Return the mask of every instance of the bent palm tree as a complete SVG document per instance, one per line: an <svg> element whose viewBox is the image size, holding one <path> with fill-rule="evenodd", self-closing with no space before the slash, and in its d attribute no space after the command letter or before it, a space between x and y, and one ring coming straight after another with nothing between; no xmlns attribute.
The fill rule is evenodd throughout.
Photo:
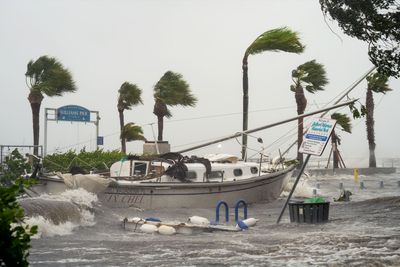
<svg viewBox="0 0 400 267"><path fill-rule="evenodd" d="M173 116L168 108L168 106L175 106L179 105L184 107L189 106L194 107L198 99L192 94L190 89L188 83L183 79L181 74L172 72L173 71L167 71L161 78L154 87L154 95L155 103L154 107L153 112L158 118L158 141L163 141L163 118L165 117L169 118Z"/></svg>
<svg viewBox="0 0 400 267"><path fill-rule="evenodd" d="M297 114L299 115L303 114L307 106L307 100L304 93L304 89L310 93L314 93L318 91L324 90L324 86L328 83L325 70L323 65L318 63L314 59L299 66L294 70L292 72L292 79L294 84L290 86L290 90L294 92L297 105ZM302 145L304 131L303 124L303 118L298 118L298 149ZM297 160L300 162L299 167L301 167L303 163L303 154L298 152Z"/></svg>
<svg viewBox="0 0 400 267"><path fill-rule="evenodd" d="M119 92L118 102L117 107L119 113L120 129L122 134L122 132L125 124L124 121L124 110L129 110L134 106L139 104L143 104L143 102L141 98L141 94L142 92L136 84L132 84L128 82L124 82L121 86L118 92ZM121 151L126 154L126 142L125 138L121 138Z"/></svg>
<svg viewBox="0 0 400 267"><path fill-rule="evenodd" d="M376 163L375 150L376 146L375 141L374 116L374 103L373 92L387 94L385 93L392 90L388 85L388 77L382 74L377 73L373 73L366 78L368 83L367 87L366 98L366 107L367 113L366 120L367 136L369 147L369 167L376 167Z"/></svg>
<svg viewBox="0 0 400 267"><path fill-rule="evenodd" d="M43 56L35 61L31 60L27 66L27 70L25 74L26 78L26 83L30 91L28 98L32 109L33 131L34 154L38 156L39 132L39 119L41 103L45 95L50 97L57 96L61 96L67 92L76 92L76 87L71 74L68 70L63 67L63 65L54 58L46 56Z"/></svg>
<svg viewBox="0 0 400 267"><path fill-rule="evenodd" d="M266 51L270 51L275 52L280 51L292 53L300 53L304 51L304 47L301 43L297 33L292 31L286 27L282 27L264 32L264 33L258 36L246 50L242 60L243 80L242 78L243 90L243 131L246 131L248 128L248 86L248 57L251 55L259 54ZM247 142L247 135L244 134L242 137L242 158L245 158Z"/></svg>
<svg viewBox="0 0 400 267"><path fill-rule="evenodd" d="M331 140L333 155L333 168L338 168L339 166L339 162L341 161L341 157L337 146L341 144L341 140L334 129L331 134ZM331 116L332 119L336 120L337 125L338 125L342 128L341 130L348 133L351 133L351 127L350 119L347 115L339 113L333 113Z"/></svg>
<svg viewBox="0 0 400 267"><path fill-rule="evenodd" d="M143 135L143 131L141 127L137 125L136 125L132 122L125 124L121 131L120 137L121 141L124 140L128 141L126 142L137 141L146 141L146 139Z"/></svg>

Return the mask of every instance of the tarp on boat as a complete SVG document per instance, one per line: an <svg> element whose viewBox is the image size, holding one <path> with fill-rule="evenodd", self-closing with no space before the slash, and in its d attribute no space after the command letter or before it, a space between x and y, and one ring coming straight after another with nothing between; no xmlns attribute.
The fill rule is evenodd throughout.
<svg viewBox="0 0 400 267"><path fill-rule="evenodd" d="M235 163L239 160L237 156L229 154L209 154L204 156L204 158L205 158L212 162L226 162Z"/></svg>
<svg viewBox="0 0 400 267"><path fill-rule="evenodd" d="M57 173L57 176L61 177L63 179L66 186L71 189L75 189L82 188L89 192L96 193L96 194L101 192L105 190L108 186L112 180L107 178L105 178L97 174L77 174L73 175L70 173Z"/></svg>

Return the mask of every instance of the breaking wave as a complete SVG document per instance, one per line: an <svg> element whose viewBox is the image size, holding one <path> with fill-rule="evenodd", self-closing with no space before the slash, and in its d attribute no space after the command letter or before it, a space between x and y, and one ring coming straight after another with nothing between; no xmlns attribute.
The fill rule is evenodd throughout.
<svg viewBox="0 0 400 267"><path fill-rule="evenodd" d="M88 192L83 189L78 189L74 190L69 190L57 195L52 195L44 194L38 197L20 199L19 202L25 212L25 223L31 225L38 225L38 233L32 238L38 238L45 236L67 235L72 234L74 229L83 226L93 226L95 223L94 206L98 201L97 197L95 194Z"/></svg>

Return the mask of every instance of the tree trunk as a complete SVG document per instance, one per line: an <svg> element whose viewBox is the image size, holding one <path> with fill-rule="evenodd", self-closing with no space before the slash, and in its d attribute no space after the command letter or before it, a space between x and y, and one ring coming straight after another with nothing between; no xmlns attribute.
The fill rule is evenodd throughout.
<svg viewBox="0 0 400 267"><path fill-rule="evenodd" d="M157 116L158 120L158 141L162 141L163 139L163 116Z"/></svg>
<svg viewBox="0 0 400 267"><path fill-rule="evenodd" d="M38 151L39 141L39 135L40 131L39 120L40 111L41 103L43 99L43 95L40 93L35 93L31 91L28 97L28 99L30 103L32 112L33 132L33 138L34 152L33 150L34 155L38 156L39 155Z"/></svg>
<svg viewBox="0 0 400 267"><path fill-rule="evenodd" d="M333 168L339 168L339 163L338 146L337 137L334 130L333 129L331 136L332 149L333 157Z"/></svg>
<svg viewBox="0 0 400 267"><path fill-rule="evenodd" d="M123 110L118 109L119 115L120 126L120 130L121 136L120 134L121 140L121 152L125 154L126 154L126 140L122 135L123 130L124 126L124 113L123 115L124 110L122 109Z"/></svg>
<svg viewBox="0 0 400 267"><path fill-rule="evenodd" d="M298 115L299 115L303 114L305 110L307 105L307 101L305 97L303 88L302 88L300 84L296 85L295 97L297 105L297 111ZM303 122L303 118L299 118L298 121L298 142L297 140L298 146L298 151L302 143L303 139L304 129ZM297 159L299 162L298 168L302 168L301 167L303 163L303 154L298 152L298 153L297 154Z"/></svg>
<svg viewBox="0 0 400 267"><path fill-rule="evenodd" d="M243 131L246 131L248 128L248 60L247 62L248 56L246 52L242 61L243 78L242 82L243 88ZM244 161L246 156L247 140L247 135L243 133L242 138L242 158Z"/></svg>
<svg viewBox="0 0 400 267"><path fill-rule="evenodd" d="M375 147L376 147L375 141L374 120L374 102L372 90L368 89L366 95L366 105L367 113L366 120L367 136L369 147L369 167L376 167Z"/></svg>

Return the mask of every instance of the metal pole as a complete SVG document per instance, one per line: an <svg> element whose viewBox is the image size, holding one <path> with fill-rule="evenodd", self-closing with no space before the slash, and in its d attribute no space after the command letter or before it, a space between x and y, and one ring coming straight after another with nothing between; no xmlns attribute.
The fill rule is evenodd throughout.
<svg viewBox="0 0 400 267"><path fill-rule="evenodd" d="M100 121L99 112L97 111L95 111L96 115L96 124L95 122L96 126L96 149L97 151L99 147L98 145L99 129L99 119Z"/></svg>
<svg viewBox="0 0 400 267"><path fill-rule="evenodd" d="M359 99L355 99L350 101L349 101L339 104L322 109L304 114L284 120L274 123L253 129L247 130L243 132L239 132L229 136L213 141L209 142L189 148L178 151L176 152L178 153L182 153L200 148L228 140L238 137L244 134L247 134L270 128L286 123L302 118L320 113L326 111L344 106L351 104L358 100Z"/></svg>
<svg viewBox="0 0 400 267"><path fill-rule="evenodd" d="M156 148L157 155L158 154L160 154L157 141L153 127L153 124L155 123L151 123L149 124L151 127L153 136Z"/></svg>
<svg viewBox="0 0 400 267"><path fill-rule="evenodd" d="M48 110L50 109L46 108L45 107L45 112L44 117L45 115L44 126L44 138L43 153L43 157L47 155L47 122Z"/></svg>
<svg viewBox="0 0 400 267"><path fill-rule="evenodd" d="M289 203L290 199L292 195L295 190L298 183L302 174L303 174L305 168L311 156L312 155L308 154L297 177L292 189L282 210L276 223L279 224L280 221L288 203Z"/></svg>

